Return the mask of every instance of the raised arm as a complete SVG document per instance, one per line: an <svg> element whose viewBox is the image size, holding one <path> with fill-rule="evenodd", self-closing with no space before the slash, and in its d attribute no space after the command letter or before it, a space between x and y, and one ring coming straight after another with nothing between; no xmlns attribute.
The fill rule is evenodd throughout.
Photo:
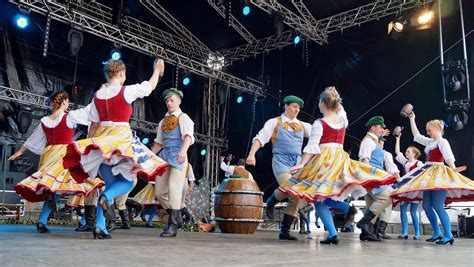
<svg viewBox="0 0 474 267"><path fill-rule="evenodd" d="M414 137L420 134L420 133L417 127L415 119L416 117L414 112L412 112L409 116L411 130Z"/></svg>
<svg viewBox="0 0 474 267"><path fill-rule="evenodd" d="M156 87L160 79L163 75L165 66L164 65L164 61L161 59L157 59L154 63L154 71L150 79L148 79L152 89L153 91Z"/></svg>
<svg viewBox="0 0 474 267"><path fill-rule="evenodd" d="M395 136L396 143L395 144L395 155L397 155L401 153L400 148L400 143L401 135L397 136Z"/></svg>

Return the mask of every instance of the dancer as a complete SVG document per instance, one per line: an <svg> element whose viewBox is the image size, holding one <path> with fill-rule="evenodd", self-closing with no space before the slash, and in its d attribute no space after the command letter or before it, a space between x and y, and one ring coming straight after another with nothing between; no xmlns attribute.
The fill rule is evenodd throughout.
<svg viewBox="0 0 474 267"><path fill-rule="evenodd" d="M160 203L164 208L169 210L169 215L168 225L160 235L162 237L175 237L177 234L179 214L182 199L183 185L185 181L186 168L188 163L187 152L189 148L194 142L194 123L188 115L182 112L180 107L183 97L183 93L175 88L164 90L163 95L168 111L165 116L160 122L158 126L156 138L152 147L153 153L158 153L166 161L170 164L170 168L162 175L156 177L155 184L156 195Z"/></svg>
<svg viewBox="0 0 474 267"><path fill-rule="evenodd" d="M41 155L38 171L15 185L15 191L25 199L31 202L36 202L45 201L42 210L37 227L38 232L43 233L49 233L47 225L48 218L51 212L56 209L56 202L61 194L65 193L72 194L83 194L87 195L105 184L99 179L86 179L83 183L79 183L74 180L69 171L63 168L62 163L63 156L66 154L66 145L72 143L75 132L74 128L75 124L80 124L87 125L87 113L88 107L66 113L69 106L69 98L67 92L61 91L51 96L51 107L54 109L52 114L41 119L40 123L18 151L8 159L12 161L15 160L27 150L39 155Z"/></svg>
<svg viewBox="0 0 474 267"><path fill-rule="evenodd" d="M157 211L160 204L156 198L155 191L155 182L150 181L146 186L133 197L133 201L134 200L138 202L145 207L140 214L142 221L146 222L146 227L150 228L154 227L152 223L154 217ZM146 219L146 215L149 215L148 219Z"/></svg>
<svg viewBox="0 0 474 267"><path fill-rule="evenodd" d="M224 163L224 156L221 156L221 163L220 168L227 174L234 175L238 175L244 178L248 179L253 180L253 176L252 175L249 171L245 169L245 163L246 165L245 159L239 159L237 165L228 165Z"/></svg>
<svg viewBox="0 0 474 267"><path fill-rule="evenodd" d="M136 185L138 183L137 182L136 178L133 182L132 188L126 193L115 198L113 202L114 202L114 208L118 210L122 225L120 225L119 229L123 229L127 230L131 229L131 225L130 223L128 210L125 204L128 198L129 193L131 192ZM116 226L116 219L114 215L114 217L111 221L110 219L109 222L106 228L109 232L115 230Z"/></svg>
<svg viewBox="0 0 474 267"><path fill-rule="evenodd" d="M386 234L385 235L386 228L391 218L392 210L392 205L388 205L380 215L377 218L374 224L374 232L377 238L388 239L392 238ZM381 147L384 154L383 161L383 169L396 177L397 181L400 179L399 170L393 159L393 155L388 151L384 150L384 145L386 140L382 135L379 139L379 143ZM389 193L393 193L393 188L387 186L386 189Z"/></svg>
<svg viewBox="0 0 474 267"><path fill-rule="evenodd" d="M381 241L376 235L374 229L374 224L378 216L387 208L392 205L392 201L390 195L392 191L391 187L385 185L369 191L365 198L367 209L362 219L357 223L357 227L362 230L360 237L360 241ZM369 119L365 126L368 128L368 132L360 144L359 157L360 161L368 164L377 170L384 170L384 164L385 154L379 142L380 137L389 134L389 131L384 129L386 128L383 116L376 116ZM385 229L387 225L388 221L382 221L377 228ZM388 184L394 183L397 177L392 174L393 179Z"/></svg>
<svg viewBox="0 0 474 267"><path fill-rule="evenodd" d="M403 167L403 175L404 175L401 179L401 183L396 184L395 187L397 188L409 181L413 177L405 176L416 168L421 168L424 164L417 159L420 157L421 153L418 148L413 146L409 146L406 150L404 156L401 152L400 147L401 132L399 135L395 136L396 142L395 147L396 159ZM418 240L420 239L421 232L420 231L420 222L417 213L419 206L419 202L406 202L400 203L400 216L402 227L402 234L397 238L404 239L408 239L408 221L407 212L409 206L410 208L410 214L412 219L412 223L414 228L414 235L413 239Z"/></svg>
<svg viewBox="0 0 474 267"><path fill-rule="evenodd" d="M430 242L438 241L435 244L454 244L454 239L451 230L451 226L450 219L444 208L444 205L454 201L465 201L474 200L474 181L460 174L458 171L465 170L465 167L456 168L455 163L455 159L448 141L443 138L444 124L438 120L429 121L426 125L426 130L429 137L421 135L417 127L415 120L416 117L413 111L409 116L411 129L415 142L425 146L425 152L427 156L427 163L422 167L416 168L408 174L417 173L413 178L394 192L391 196L397 201L422 201L423 208L427 216L434 231L433 236L425 241ZM444 229L444 233L442 236L438 223L438 216ZM448 166L444 165L445 161Z"/></svg>
<svg viewBox="0 0 474 267"><path fill-rule="evenodd" d="M300 164L291 168L291 170L299 170L295 175L280 186L278 190L315 203L316 213L321 219L328 232L328 237L319 243L323 244L338 244L338 237L331 212L328 207L341 209L346 215L345 224L353 218L356 212L355 208L343 201L350 195L356 198L366 193L366 191L383 184L391 183L395 178L384 171L372 168L365 164L350 159L348 154L343 150L343 146L348 119L341 103L341 99L335 87L327 87L320 96L319 108L324 118L316 120L313 124L310 137Z"/></svg>
<svg viewBox="0 0 474 267"><path fill-rule="evenodd" d="M279 185L291 178L290 168L298 164L301 159L301 152L304 138L309 136L311 132L311 125L297 119L300 109L304 107L304 101L299 97L290 95L283 98L285 112L279 117L268 120L253 140L253 144L246 160L247 165L256 166L256 162L255 155L258 150L271 140L273 145L272 151L273 155L272 162L272 167L274 175ZM288 203L281 224L279 238L281 240L298 240L298 238L290 235L290 228L298 213L299 203L299 199L293 196L288 196ZM287 195L277 190L275 190L271 196L267 199L266 214L268 218L274 219L274 207L276 203L285 199Z"/></svg>
<svg viewBox="0 0 474 267"><path fill-rule="evenodd" d="M80 179L88 174L93 177L98 173L106 184L106 190L99 196L96 217L96 226L93 231L94 239L108 239L112 237L106 229L105 218L110 220L114 218L113 199L130 191L133 186L133 182L137 177L137 173L147 177L161 174L167 168L167 164L150 152L147 157L146 164L138 164L139 157L133 146L133 135L128 122L132 113L132 102L139 98L147 97L155 88L164 70L164 62L160 60L155 60L153 73L150 79L139 84L124 86L126 75L125 64L119 60L110 60L104 66L104 73L107 79L107 85L97 91L92 102L89 117L91 124L89 132L90 138L78 141L68 146L68 151L64 161L64 166L70 169L76 179ZM152 168L143 169L151 164ZM140 147L146 152L146 147Z"/></svg>

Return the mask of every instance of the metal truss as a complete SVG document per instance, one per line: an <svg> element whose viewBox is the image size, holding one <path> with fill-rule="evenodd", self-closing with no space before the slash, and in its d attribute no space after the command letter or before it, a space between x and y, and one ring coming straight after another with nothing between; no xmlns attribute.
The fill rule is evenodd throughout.
<svg viewBox="0 0 474 267"><path fill-rule="evenodd" d="M293 5L297 10L298 12L307 23L314 25L316 25L317 21L313 16L306 6L303 2L303 0L291 0L291 1Z"/></svg>
<svg viewBox="0 0 474 267"><path fill-rule="evenodd" d="M278 13L282 15L284 19L284 23L304 35L308 38L321 45L327 42L327 34L316 27L310 24L305 20L281 4L276 0L251 0L251 3L269 14Z"/></svg>
<svg viewBox="0 0 474 267"><path fill-rule="evenodd" d="M326 38L329 33L342 30L349 27L358 26L366 22L379 19L386 16L398 14L400 12L433 2L433 0L381 0L326 18L314 21L309 17L310 13L303 15L307 10L301 0L291 0L304 19L297 20L301 23L300 28L305 27L309 24L312 28L316 28L325 33ZM283 48L292 44L292 40L291 31L287 31L281 37L271 36L258 40L251 44L246 44L222 51L222 53L226 58L227 63L232 63L233 61L242 60L249 57L254 57L262 53L267 53L274 50ZM270 5L276 1L253 0L252 3L259 2L264 4L266 9ZM305 21L311 19L311 23Z"/></svg>
<svg viewBox="0 0 474 267"><path fill-rule="evenodd" d="M0 86L0 100L12 101L23 105L27 105L46 110L51 110L51 107L47 105L48 97L43 96L32 93L10 88L8 87ZM194 136L196 142L199 143L220 148L227 148L227 143L224 138L220 138L212 137L197 133L196 132ZM131 117L130 124L132 129L153 134L156 134L156 130L159 124L132 118ZM79 105L74 108L82 108Z"/></svg>
<svg viewBox="0 0 474 267"><path fill-rule="evenodd" d="M258 40L251 44L247 44L228 49L221 52L224 56L227 63L231 63L235 61L242 60L250 57L254 57L260 54L269 52L276 49L280 49L293 44L293 34L291 30L290 31L286 31L279 37L271 36Z"/></svg>
<svg viewBox="0 0 474 267"><path fill-rule="evenodd" d="M234 28L248 43L252 43L256 41L257 40L232 14L229 14L229 22L230 26ZM226 17L225 12L226 7L218 3L220 1L218 0L208 0L208 3L224 18Z"/></svg>
<svg viewBox="0 0 474 267"><path fill-rule="evenodd" d="M383 17L396 14L426 4L431 3L435 0L391 0L387 1L383 0L378 0L378 1L332 16L317 21L317 23L312 26L322 29L327 33L330 33L338 31L342 31L346 28L357 26L370 21L379 19Z"/></svg>
<svg viewBox="0 0 474 267"><path fill-rule="evenodd" d="M191 42L198 46L206 47L210 52L209 48L204 44L194 35L167 11L162 6L158 4L158 1L154 0L150 1L146 1L140 0L140 3L144 6L159 19L169 27L173 31L177 34L182 36Z"/></svg>
<svg viewBox="0 0 474 267"><path fill-rule="evenodd" d="M159 57L170 63L172 63L191 72L208 78L220 80L227 85L238 90L259 96L265 96L265 89L252 83L251 83L219 70L210 69L205 63L166 49L152 40L148 34L142 32L138 32L138 27L132 32L120 28L107 22L111 19L109 15L107 19L96 18L97 14L104 16L105 10L97 10L89 12L95 6L101 6L96 3L92 6L88 6L83 2L77 8L56 2L31 0L22 0L21 4L32 11L45 15L51 15L52 19L78 27L82 30L107 40L118 43L133 50L153 56ZM154 30L149 25L150 30ZM145 25L143 22L139 25ZM133 20L128 21L132 23ZM133 28L132 24L129 26Z"/></svg>

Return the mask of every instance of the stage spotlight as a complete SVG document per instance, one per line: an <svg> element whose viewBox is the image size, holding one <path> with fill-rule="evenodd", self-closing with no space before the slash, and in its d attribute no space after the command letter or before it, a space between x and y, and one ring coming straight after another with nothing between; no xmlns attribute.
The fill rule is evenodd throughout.
<svg viewBox="0 0 474 267"><path fill-rule="evenodd" d="M240 104L243 102L243 96L239 95L236 100L237 103Z"/></svg>
<svg viewBox="0 0 474 267"><path fill-rule="evenodd" d="M242 8L242 12L244 16L245 16L249 15L251 10L249 1L247 0L243 0L242 3L243 1Z"/></svg>
<svg viewBox="0 0 474 267"><path fill-rule="evenodd" d="M284 29L284 18L281 14L277 13L273 13L272 16L273 16L274 24L274 29L276 37L278 38L282 36Z"/></svg>
<svg viewBox="0 0 474 267"><path fill-rule="evenodd" d="M82 32L78 31L74 29L70 29L68 35L68 41L70 46L70 50L71 56L76 56L79 52L83 44L83 36Z"/></svg>
<svg viewBox="0 0 474 267"><path fill-rule="evenodd" d="M405 29L406 21L401 17L400 17L395 20L390 22L388 25L388 34L391 38L396 39L398 39L401 35L402 31Z"/></svg>
<svg viewBox="0 0 474 267"><path fill-rule="evenodd" d="M300 34L296 33L295 35L294 33L293 41L294 45L296 45L300 43L301 39L301 38Z"/></svg>
<svg viewBox="0 0 474 267"><path fill-rule="evenodd" d="M207 151L205 147L202 147L200 152L201 156L205 156L207 153Z"/></svg>
<svg viewBox="0 0 474 267"><path fill-rule="evenodd" d="M18 27L22 29L26 28L29 24L29 18L24 14L17 14L14 19L17 26Z"/></svg>
<svg viewBox="0 0 474 267"><path fill-rule="evenodd" d="M120 60L121 58L121 51L117 49L112 49L111 54L111 59L114 60Z"/></svg>
<svg viewBox="0 0 474 267"><path fill-rule="evenodd" d="M434 16L434 15L433 11L424 11L418 16L417 20L418 24L422 25L427 24L431 22Z"/></svg>
<svg viewBox="0 0 474 267"><path fill-rule="evenodd" d="M148 145L150 141L151 140L147 137L145 137L142 139L142 143L145 145Z"/></svg>
<svg viewBox="0 0 474 267"><path fill-rule="evenodd" d="M182 83L184 86L188 86L190 84L191 80L190 75L186 72L184 72L182 79Z"/></svg>

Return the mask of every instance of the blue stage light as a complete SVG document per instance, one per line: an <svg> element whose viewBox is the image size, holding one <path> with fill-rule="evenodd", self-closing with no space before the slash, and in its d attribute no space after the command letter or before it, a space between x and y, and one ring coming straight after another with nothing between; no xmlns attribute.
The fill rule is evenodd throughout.
<svg viewBox="0 0 474 267"><path fill-rule="evenodd" d="M206 148L202 148L200 154L202 155L200 156L204 156L208 153L207 152Z"/></svg>
<svg viewBox="0 0 474 267"><path fill-rule="evenodd" d="M15 21L17 26L22 29L26 28L29 24L29 19L26 15L22 14L19 14L15 16Z"/></svg>
<svg viewBox="0 0 474 267"><path fill-rule="evenodd" d="M116 49L113 49L111 53L111 59L114 60L120 60L121 58L121 51Z"/></svg>
<svg viewBox="0 0 474 267"><path fill-rule="evenodd" d="M243 97L242 96L238 96L236 102L239 104L243 102Z"/></svg>
<svg viewBox="0 0 474 267"><path fill-rule="evenodd" d="M246 16L250 14L251 9L249 5L244 5L242 11L243 15Z"/></svg>
<svg viewBox="0 0 474 267"><path fill-rule="evenodd" d="M142 143L145 145L147 145L150 141L151 140L147 137L145 137L142 139Z"/></svg>
<svg viewBox="0 0 474 267"><path fill-rule="evenodd" d="M182 84L185 86L189 85L191 81L189 76L185 75L184 77L183 75Z"/></svg>
<svg viewBox="0 0 474 267"><path fill-rule="evenodd" d="M294 44L297 45L299 42L300 44L301 39L300 35L296 35L293 39Z"/></svg>

